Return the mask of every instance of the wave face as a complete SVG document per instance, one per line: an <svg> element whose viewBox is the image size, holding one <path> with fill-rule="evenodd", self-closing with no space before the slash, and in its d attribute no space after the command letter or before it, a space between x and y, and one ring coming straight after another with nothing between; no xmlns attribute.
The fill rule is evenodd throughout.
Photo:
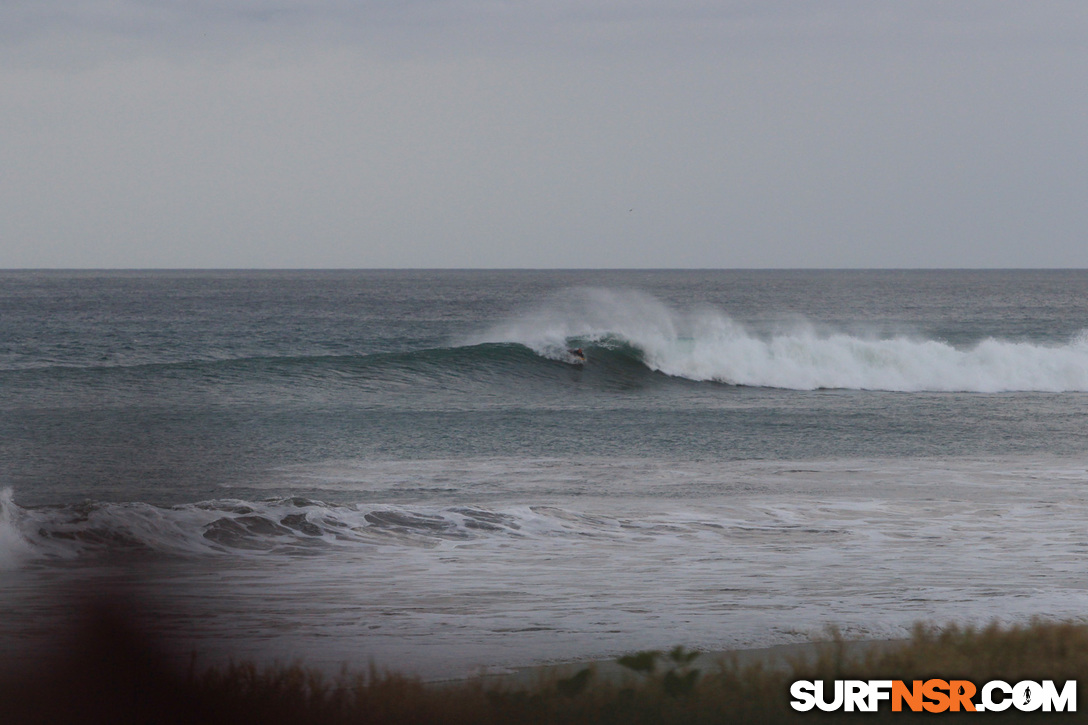
<svg viewBox="0 0 1088 725"><path fill-rule="evenodd" d="M512 342L522 344L548 359L566 360L569 347L588 347L590 357L619 353L665 375L697 381L711 381L733 385L803 390L846 389L909 392L1088 392L1088 330L1063 343L1050 344L989 338L967 346L909 335L865 335L799 320L776 323L773 329L759 332L734 320L720 310L709 307L680 311L643 292L601 289L579 289L566 292L548 304L489 330L474 342Z"/></svg>
<svg viewBox="0 0 1088 725"><path fill-rule="evenodd" d="M426 277L295 278L115 279L112 293L101 293L97 280L59 280L39 291L28 277L26 297L0 325L0 382L10 394L28 391L24 407L62 406L70 399L148 400L165 384L187 386L189 392L230 399L248 385L255 395L279 399L373 392L379 405L385 393L455 391L473 400L504 393L509 387L536 381L545 397L567 381L558 363L571 363L570 347L589 348L585 384L653 384L655 372L677 379L792 390L835 389L911 392L1088 392L1088 335L1083 329L1083 283L1060 276L986 276L970 281L915 273L902 279L885 275L824 277L820 275L702 276L692 273L671 278L636 277L650 292L620 287L626 277L594 274L612 288L543 286L540 281L573 282L560 274L495 281L487 275L431 279ZM525 312L510 314L526 299L546 300ZM55 308L41 306L56 294Z"/></svg>
<svg viewBox="0 0 1088 725"><path fill-rule="evenodd" d="M673 274L473 275L324 277L148 278L137 295L120 282L90 278L82 288L49 276L46 294L26 294L18 315L0 320L0 488L11 486L28 506L66 504L85 499L179 504L231 495L250 500L273 496L331 500L325 483L281 481L269 489L269 468L334 460L435 460L600 457L710 460L1083 454L1083 397L1050 391L1088 391L1087 315L1088 275L990 274L964 281L957 275ZM589 363L574 366L567 350L584 347ZM58 312L40 305L53 295L65 301ZM101 298L110 304L84 322Z"/></svg>

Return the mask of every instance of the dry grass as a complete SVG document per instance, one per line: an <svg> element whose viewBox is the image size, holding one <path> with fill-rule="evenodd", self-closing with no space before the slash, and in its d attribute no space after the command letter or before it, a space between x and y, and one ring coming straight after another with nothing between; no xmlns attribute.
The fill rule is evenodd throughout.
<svg viewBox="0 0 1088 725"><path fill-rule="evenodd" d="M152 645L134 635L115 617L102 619L82 633L69 658L43 671L0 683L0 723L319 723L331 725L342 723L567 723L724 723L833 722L893 718L897 721L937 717L943 722L965 718L997 722L1039 721L1048 715L1011 713L922 715L878 713L794 713L789 706L788 684L796 679L968 679L980 684L994 678L1014 682L1023 679L1078 679L1088 671L1088 625L1038 622L1026 627L977 629L917 627L909 644L856 657L847 653L840 638L819 645L817 657L792 661L787 667L739 666L726 661L715 671L695 672L687 653L660 656L653 671L634 672L624 681L595 677L591 671L563 679L545 677L529 688L480 680L437 687L400 675L373 670L330 678L300 666L260 668L244 663L222 668L173 672ZM1080 712L1049 714L1067 723L1085 720Z"/></svg>

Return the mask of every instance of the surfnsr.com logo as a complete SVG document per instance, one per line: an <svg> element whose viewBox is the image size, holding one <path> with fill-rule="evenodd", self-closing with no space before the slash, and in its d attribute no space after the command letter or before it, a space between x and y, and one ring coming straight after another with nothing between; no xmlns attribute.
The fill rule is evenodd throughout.
<svg viewBox="0 0 1088 725"><path fill-rule="evenodd" d="M794 681L790 688L791 706L795 711L805 712L817 709L822 711L875 712L887 701L892 712L1002 712L1011 708L1024 712L1076 712L1076 680L1065 681L1060 690L1053 680L1032 681L1026 680L1012 684L999 680L990 681L979 687L967 680L927 679L908 682L901 680L835 680L830 682L802 680Z"/></svg>

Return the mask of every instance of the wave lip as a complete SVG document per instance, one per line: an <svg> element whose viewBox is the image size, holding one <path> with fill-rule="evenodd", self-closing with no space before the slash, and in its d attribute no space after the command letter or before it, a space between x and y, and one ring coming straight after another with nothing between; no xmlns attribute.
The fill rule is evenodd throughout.
<svg viewBox="0 0 1088 725"><path fill-rule="evenodd" d="M564 360L570 347L587 347L589 356L619 353L667 376L734 385L802 390L839 389L907 392L1088 392L1088 330L1063 343L1054 345L989 338L967 348L959 348L945 341L906 336L867 337L834 329L820 329L805 320L795 320L768 334L758 334L718 309L705 307L686 311L675 309L645 293L632 290L581 289L562 292L546 304L496 326L477 339L474 343L518 343L549 359Z"/></svg>

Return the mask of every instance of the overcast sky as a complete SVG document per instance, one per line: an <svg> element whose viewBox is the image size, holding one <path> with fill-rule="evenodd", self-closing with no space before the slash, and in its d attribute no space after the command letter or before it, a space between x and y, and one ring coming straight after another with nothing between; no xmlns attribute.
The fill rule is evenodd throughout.
<svg viewBox="0 0 1088 725"><path fill-rule="evenodd" d="M1075 1L625 0L5 0L0 5L0 267L1088 267L1088 2Z"/></svg>

